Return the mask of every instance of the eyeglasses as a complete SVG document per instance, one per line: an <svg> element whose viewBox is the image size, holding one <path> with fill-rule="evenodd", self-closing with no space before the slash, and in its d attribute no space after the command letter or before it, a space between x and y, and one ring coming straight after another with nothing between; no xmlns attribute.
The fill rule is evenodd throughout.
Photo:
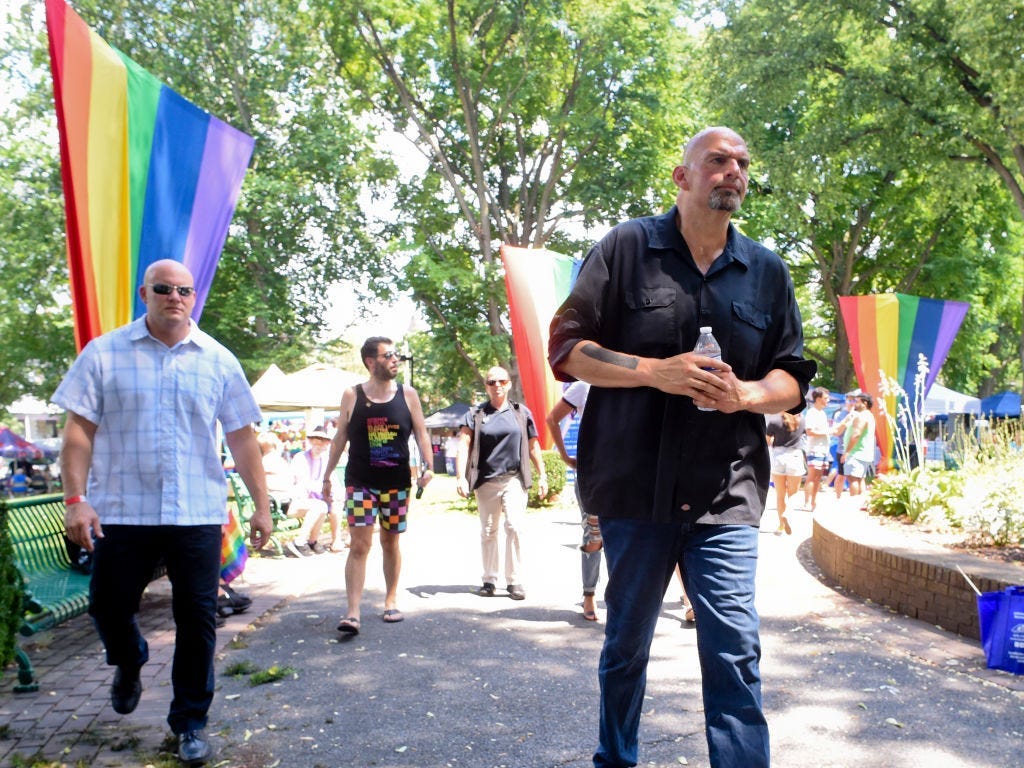
<svg viewBox="0 0 1024 768"><path fill-rule="evenodd" d="M504 386L508 384L510 380L504 379L487 379L485 383L489 386Z"/></svg>
<svg viewBox="0 0 1024 768"><path fill-rule="evenodd" d="M381 354L377 356L386 359L384 360L389 360L397 358L400 358L400 354L393 350Z"/></svg>
<svg viewBox="0 0 1024 768"><path fill-rule="evenodd" d="M191 286L178 286L160 283L148 285L156 295L170 295L173 291L177 291L178 295L184 298L192 296L195 292L195 288Z"/></svg>

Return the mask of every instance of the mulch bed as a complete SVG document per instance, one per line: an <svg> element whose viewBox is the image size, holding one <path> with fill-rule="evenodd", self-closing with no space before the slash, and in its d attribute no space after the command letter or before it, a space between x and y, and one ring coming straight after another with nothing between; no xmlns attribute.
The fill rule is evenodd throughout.
<svg viewBox="0 0 1024 768"><path fill-rule="evenodd" d="M962 535L954 532L936 530L915 524L906 517L889 517L878 515L868 515L884 527L911 538L933 544L967 552L993 561L1024 565L1024 545L1000 547L992 546L973 546L963 541Z"/></svg>

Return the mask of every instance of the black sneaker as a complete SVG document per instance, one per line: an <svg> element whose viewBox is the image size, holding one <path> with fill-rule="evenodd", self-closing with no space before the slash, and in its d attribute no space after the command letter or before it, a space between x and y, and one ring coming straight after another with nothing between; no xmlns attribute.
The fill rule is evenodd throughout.
<svg viewBox="0 0 1024 768"><path fill-rule="evenodd" d="M285 546L287 553L291 554L291 556L299 558L310 557L313 553L309 546L304 543L298 543L293 540L287 542Z"/></svg>
<svg viewBox="0 0 1024 768"><path fill-rule="evenodd" d="M476 592L477 595L484 597L493 597L495 594L495 585L491 583L485 582Z"/></svg>
<svg viewBox="0 0 1024 768"><path fill-rule="evenodd" d="M217 598L217 605L225 604L230 608L232 613L244 613L253 603L253 599L247 595L235 591L226 585L222 585L221 588L225 593Z"/></svg>
<svg viewBox="0 0 1024 768"><path fill-rule="evenodd" d="M178 759L184 764L192 766L204 764L212 755L212 747L205 737L202 731L190 731L179 735Z"/></svg>
<svg viewBox="0 0 1024 768"><path fill-rule="evenodd" d="M134 711L140 700L142 688L138 669L130 670L119 666L115 672L113 683L110 690L112 708L119 714L125 715Z"/></svg>
<svg viewBox="0 0 1024 768"><path fill-rule="evenodd" d="M509 597L514 600L524 600L526 596L523 587L519 585L508 585L508 591Z"/></svg>

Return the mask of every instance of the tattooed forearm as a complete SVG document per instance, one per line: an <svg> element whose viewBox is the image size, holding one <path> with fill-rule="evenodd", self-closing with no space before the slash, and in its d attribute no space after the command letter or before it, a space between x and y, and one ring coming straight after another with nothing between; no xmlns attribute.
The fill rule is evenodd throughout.
<svg viewBox="0 0 1024 768"><path fill-rule="evenodd" d="M602 348L595 344L586 344L580 350L583 354L598 361L630 369L636 369L638 366L638 360L634 357Z"/></svg>

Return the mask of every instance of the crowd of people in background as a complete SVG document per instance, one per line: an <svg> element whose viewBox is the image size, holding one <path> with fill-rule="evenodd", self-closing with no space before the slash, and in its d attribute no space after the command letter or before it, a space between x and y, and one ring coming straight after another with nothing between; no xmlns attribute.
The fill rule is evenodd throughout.
<svg viewBox="0 0 1024 768"><path fill-rule="evenodd" d="M8 462L6 474L0 480L0 495L15 497L47 493L60 489L59 472L55 463L40 464L27 459L13 459Z"/></svg>
<svg viewBox="0 0 1024 768"><path fill-rule="evenodd" d="M851 498L862 495L876 470L878 449L875 438L875 419L872 411L873 397L858 389L847 393L841 406L829 417L828 411L830 392L821 386L811 390L808 396L808 406L800 416L788 413L766 416L766 434L772 453L772 482L774 486L778 524L777 533L792 533L791 526L787 515L793 505L792 499L803 488L803 497L799 509L814 512L818 509L819 493L824 489L830 489L838 500L846 492Z"/></svg>

